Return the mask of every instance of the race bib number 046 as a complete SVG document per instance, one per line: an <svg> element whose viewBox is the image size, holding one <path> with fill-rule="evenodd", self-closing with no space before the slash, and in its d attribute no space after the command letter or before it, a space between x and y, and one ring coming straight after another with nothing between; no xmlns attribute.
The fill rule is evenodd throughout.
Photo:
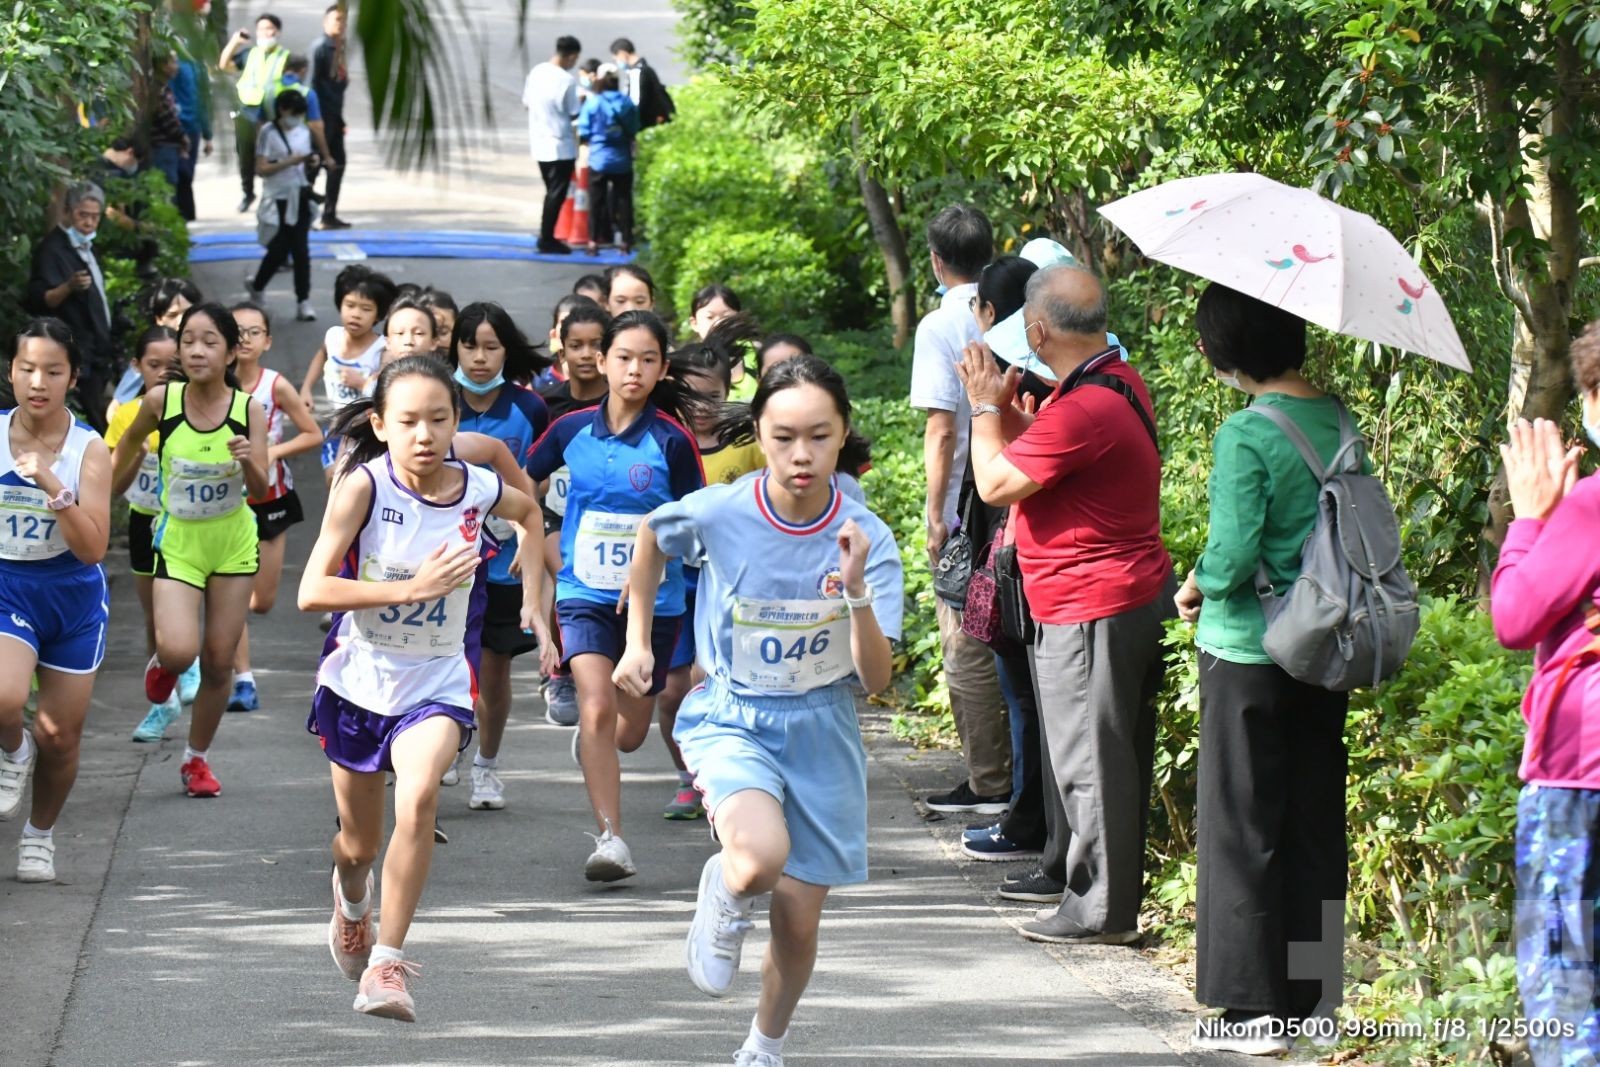
<svg viewBox="0 0 1600 1067"><path fill-rule="evenodd" d="M775 693L802 693L835 683L855 673L850 648L851 632L848 607L839 599L772 601L736 598L733 620L733 653L732 676L734 681L754 689Z"/></svg>

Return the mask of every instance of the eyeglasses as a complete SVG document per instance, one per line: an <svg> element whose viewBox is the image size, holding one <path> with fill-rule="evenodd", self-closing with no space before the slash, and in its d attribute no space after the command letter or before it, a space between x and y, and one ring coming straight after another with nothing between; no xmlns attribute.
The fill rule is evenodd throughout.
<svg viewBox="0 0 1600 1067"><path fill-rule="evenodd" d="M252 327L250 328L244 328L239 331L241 339L254 339L263 337L267 335L266 329L261 327Z"/></svg>

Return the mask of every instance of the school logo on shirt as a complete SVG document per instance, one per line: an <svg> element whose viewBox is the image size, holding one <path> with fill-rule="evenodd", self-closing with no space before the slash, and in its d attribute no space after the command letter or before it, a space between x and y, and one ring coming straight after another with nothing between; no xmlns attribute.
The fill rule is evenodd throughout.
<svg viewBox="0 0 1600 1067"><path fill-rule="evenodd" d="M844 587L841 570L833 569L824 573L819 579L817 587L819 597L827 599L838 599L843 597Z"/></svg>
<svg viewBox="0 0 1600 1067"><path fill-rule="evenodd" d="M629 480L631 485L636 492L645 492L653 482L653 470L648 464L634 464L629 471Z"/></svg>
<svg viewBox="0 0 1600 1067"><path fill-rule="evenodd" d="M465 509L462 514L462 521L459 528L465 540L470 543L477 540L480 526L479 517L479 510L475 505Z"/></svg>

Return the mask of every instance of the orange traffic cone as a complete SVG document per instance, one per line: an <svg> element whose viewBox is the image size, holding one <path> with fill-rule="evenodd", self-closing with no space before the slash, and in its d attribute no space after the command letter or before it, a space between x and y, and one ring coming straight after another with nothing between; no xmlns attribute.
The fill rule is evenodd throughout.
<svg viewBox="0 0 1600 1067"><path fill-rule="evenodd" d="M584 166L577 169L567 198L558 217L555 235L556 239L569 244L587 244L590 238L589 197L588 167Z"/></svg>

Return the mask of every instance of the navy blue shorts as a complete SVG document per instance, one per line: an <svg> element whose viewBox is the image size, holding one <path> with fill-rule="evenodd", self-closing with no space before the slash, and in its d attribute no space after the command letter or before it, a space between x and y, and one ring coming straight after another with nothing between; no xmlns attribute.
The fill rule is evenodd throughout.
<svg viewBox="0 0 1600 1067"><path fill-rule="evenodd" d="M36 576L17 573L18 564L0 570L0 635L27 644L34 652L38 667L71 674L89 674L97 671L105 654L109 606L106 579L99 565L65 572L54 571Z"/></svg>
<svg viewBox="0 0 1600 1067"><path fill-rule="evenodd" d="M391 749L395 739L407 729L431 717L442 715L453 719L461 729L458 752L466 749L476 728L472 709L437 703L424 704L400 716L380 715L359 707L323 685L313 695L312 708L307 721L307 730L321 739L322 748L330 761L351 771L369 773L393 771Z"/></svg>
<svg viewBox="0 0 1600 1067"><path fill-rule="evenodd" d="M562 666L567 667L574 656L585 654L599 654L615 664L620 660L626 644L627 613L617 614L614 606L580 599L569 599L557 603L556 607L563 657ZM654 695L664 688L683 616L656 616L652 624L651 645L655 664L650 693Z"/></svg>
<svg viewBox="0 0 1600 1067"><path fill-rule="evenodd" d="M696 590L690 587L685 593L685 612L669 667L674 670L694 665L696 656L696 645L694 619Z"/></svg>

